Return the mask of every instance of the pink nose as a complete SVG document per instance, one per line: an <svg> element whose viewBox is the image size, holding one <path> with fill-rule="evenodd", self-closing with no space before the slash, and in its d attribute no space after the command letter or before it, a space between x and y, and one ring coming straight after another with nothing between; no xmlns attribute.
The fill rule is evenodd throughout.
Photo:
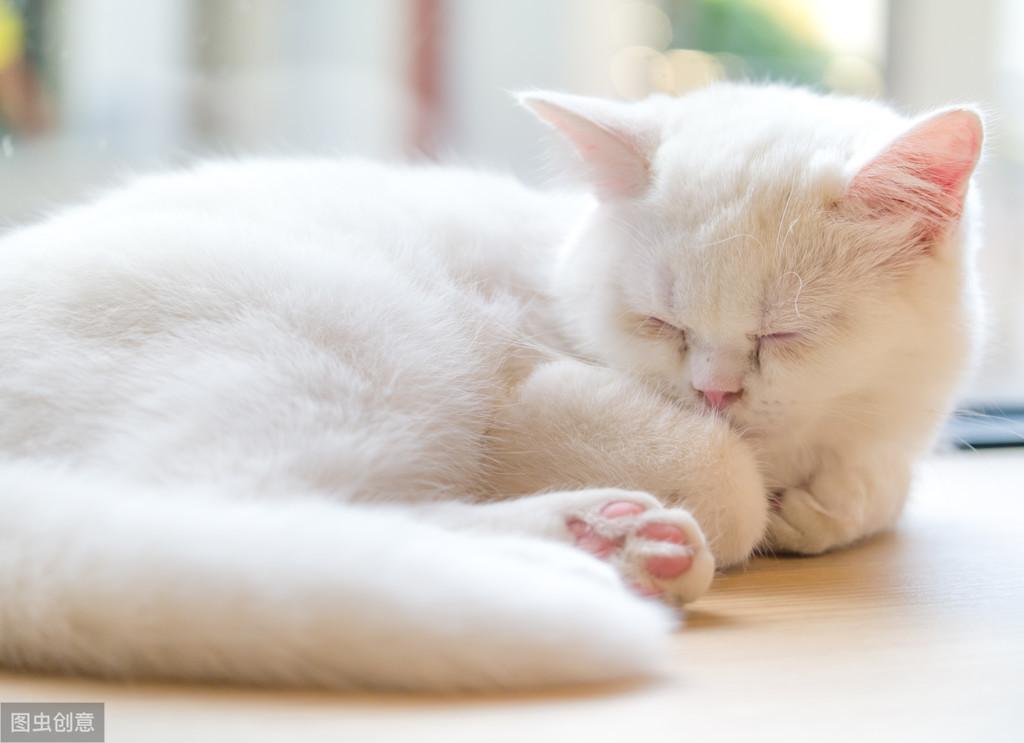
<svg viewBox="0 0 1024 743"><path fill-rule="evenodd" d="M712 408L716 410L724 410L728 407L740 397L742 393L742 389L733 391L717 390L698 390L703 396L707 404Z"/></svg>

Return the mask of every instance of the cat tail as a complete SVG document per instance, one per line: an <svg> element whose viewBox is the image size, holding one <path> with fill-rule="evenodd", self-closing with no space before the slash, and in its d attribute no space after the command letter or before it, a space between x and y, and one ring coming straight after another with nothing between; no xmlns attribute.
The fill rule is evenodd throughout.
<svg viewBox="0 0 1024 743"><path fill-rule="evenodd" d="M631 596L589 559L568 547L530 539L447 532L391 507L372 508L309 499L240 501L197 490L145 492L105 478L17 464L0 464L0 663L7 666L132 678L165 678L355 688L438 690L520 688L646 676L660 671L673 621L665 609Z"/></svg>

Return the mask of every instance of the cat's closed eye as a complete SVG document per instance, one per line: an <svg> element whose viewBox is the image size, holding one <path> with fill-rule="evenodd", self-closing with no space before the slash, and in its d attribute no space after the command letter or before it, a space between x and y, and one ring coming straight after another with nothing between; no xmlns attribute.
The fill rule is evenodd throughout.
<svg viewBox="0 0 1024 743"><path fill-rule="evenodd" d="M638 332L649 337L662 338L676 337L685 335L684 330L656 316L646 316L638 323Z"/></svg>
<svg viewBox="0 0 1024 743"><path fill-rule="evenodd" d="M798 340L803 337L801 333L793 331L784 331L782 332L767 333L756 336L758 341L764 341L776 343L780 343Z"/></svg>

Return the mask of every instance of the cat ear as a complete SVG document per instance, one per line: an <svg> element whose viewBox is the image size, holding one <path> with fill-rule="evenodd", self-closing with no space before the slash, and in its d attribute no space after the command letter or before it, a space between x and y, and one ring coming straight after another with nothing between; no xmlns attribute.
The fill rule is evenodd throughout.
<svg viewBox="0 0 1024 743"><path fill-rule="evenodd" d="M623 104L595 98L548 92L531 92L518 95L518 100L544 122L557 130L571 142L586 167L588 176L601 200L611 201L638 197L645 193L651 183L651 161L658 143L657 117L644 115L650 113L649 106L642 104Z"/></svg>
<svg viewBox="0 0 1024 743"><path fill-rule="evenodd" d="M857 216L863 218L906 218L917 227L920 241L933 240L959 219L962 213L969 181L980 156L983 137L983 126L980 116L969 108L955 108L936 113L917 123L861 168L851 180L841 203Z"/></svg>

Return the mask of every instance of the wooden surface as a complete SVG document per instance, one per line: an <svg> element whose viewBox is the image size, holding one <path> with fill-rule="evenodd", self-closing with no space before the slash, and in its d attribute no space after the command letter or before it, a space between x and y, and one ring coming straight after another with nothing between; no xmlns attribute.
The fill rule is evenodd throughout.
<svg viewBox="0 0 1024 743"><path fill-rule="evenodd" d="M124 686L93 681L0 674L0 701L105 701L108 741L475 741L729 741L1024 741L1024 451L947 456L928 463L899 531L849 550L815 559L760 559L746 569L719 578L711 594L696 604L675 643L672 676L643 685L500 697L439 699L156 685Z"/></svg>

